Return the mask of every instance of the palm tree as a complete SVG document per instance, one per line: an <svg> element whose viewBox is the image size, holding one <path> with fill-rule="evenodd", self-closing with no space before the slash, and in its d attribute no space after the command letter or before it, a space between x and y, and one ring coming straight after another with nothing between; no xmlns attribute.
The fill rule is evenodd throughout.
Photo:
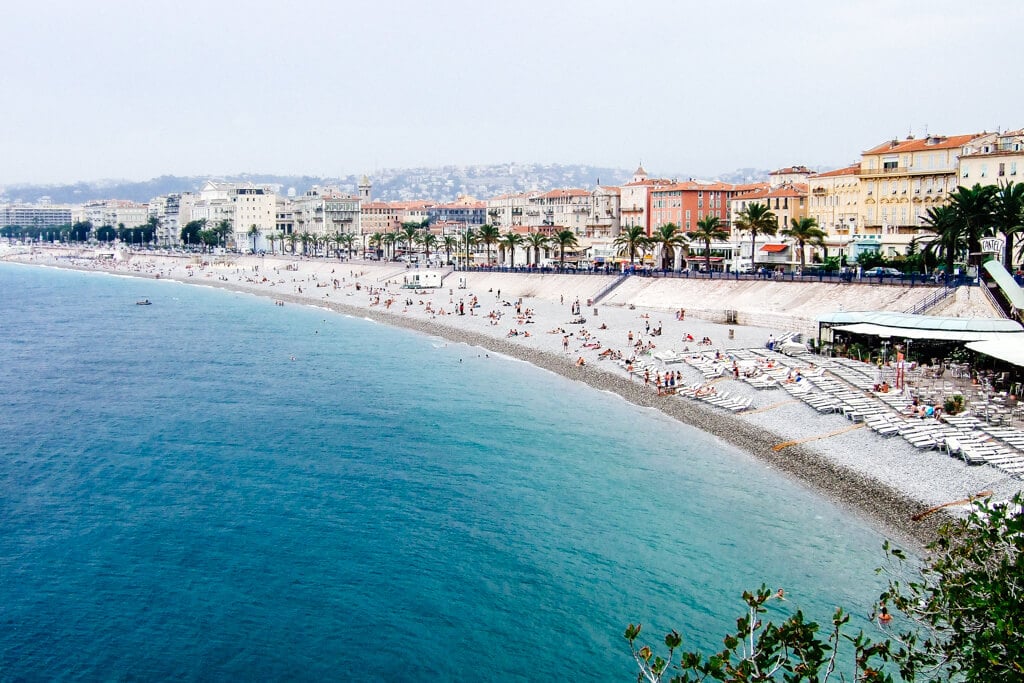
<svg viewBox="0 0 1024 683"><path fill-rule="evenodd" d="M453 250L456 250L458 246L458 238L449 234L442 237L441 242L446 252L446 264L452 262L451 254Z"/></svg>
<svg viewBox="0 0 1024 683"><path fill-rule="evenodd" d="M226 246L228 236L232 235L232 219L228 218L224 218L218 222L214 230L218 239L218 243L222 246Z"/></svg>
<svg viewBox="0 0 1024 683"><path fill-rule="evenodd" d="M266 238L271 247L271 254L274 255L275 251L274 246L278 239L278 233L270 233Z"/></svg>
<svg viewBox="0 0 1024 683"><path fill-rule="evenodd" d="M996 192L996 186L982 186L976 183L972 188L958 187L950 196L950 204L953 208L961 232L967 243L968 257L980 253L980 241L986 234L991 227L993 221L994 199Z"/></svg>
<svg viewBox="0 0 1024 683"><path fill-rule="evenodd" d="M291 232L284 237L284 241L287 242L291 253L293 255L295 254L296 244L299 240L299 236L296 232Z"/></svg>
<svg viewBox="0 0 1024 683"><path fill-rule="evenodd" d="M406 246L406 250L410 252L413 250L413 246L416 242L420 225L419 222L406 222L402 224L401 235Z"/></svg>
<svg viewBox="0 0 1024 683"><path fill-rule="evenodd" d="M527 245L527 251L532 248L534 253L534 264L535 266L539 265L540 251L542 248L547 249L549 242L547 235L539 232L530 233L526 236L525 241Z"/></svg>
<svg viewBox="0 0 1024 683"><path fill-rule="evenodd" d="M782 234L796 240L799 246L800 263L801 273L805 267L805 244L809 243L816 246L823 246L826 233L819 228L815 218L811 217L803 217L799 219L792 218L790 227L782 231Z"/></svg>
<svg viewBox="0 0 1024 683"><path fill-rule="evenodd" d="M336 241L339 247L339 248L344 247L347 255L351 259L354 244L355 242L355 237L354 233L344 232L336 235Z"/></svg>
<svg viewBox="0 0 1024 683"><path fill-rule="evenodd" d="M1016 236L1024 232L1024 184L1010 182L1005 184L1001 183L993 198L993 228L1003 236L1005 242L1002 257L1003 265L1008 271L1012 270L1012 248Z"/></svg>
<svg viewBox="0 0 1024 683"><path fill-rule="evenodd" d="M925 247L924 252L931 255L937 259L942 259L945 265L947 275L951 275L955 266L956 258L965 246L957 219L955 208L951 204L929 207L924 218L924 228L936 234L936 238Z"/></svg>
<svg viewBox="0 0 1024 683"><path fill-rule="evenodd" d="M645 230L642 226L634 225L628 227L617 236L613 242L613 245L619 248L618 254L628 254L630 259L630 266L634 264L635 258L638 250L643 250L649 243Z"/></svg>
<svg viewBox="0 0 1024 683"><path fill-rule="evenodd" d="M578 246L578 240L576 234L571 230L566 229L558 232L552 238L553 243L559 247L559 257L560 268L564 268L564 254L566 247L574 248Z"/></svg>
<svg viewBox="0 0 1024 683"><path fill-rule="evenodd" d="M390 258L395 258L395 248L396 242L400 239L397 233L391 232L382 235L381 241L385 251L385 257L387 257L387 252L389 246L391 254Z"/></svg>
<svg viewBox="0 0 1024 683"><path fill-rule="evenodd" d="M369 236L368 241L369 246L373 248L378 256L382 256L382 249L384 242L384 237L382 233L376 232Z"/></svg>
<svg viewBox="0 0 1024 683"><path fill-rule="evenodd" d="M758 234L767 235L775 235L778 229L776 215L771 212L766 204L755 202L748 205L737 217L736 225L739 230L750 233L752 241L751 266L755 266L756 258L756 238Z"/></svg>
<svg viewBox="0 0 1024 683"><path fill-rule="evenodd" d="M680 232L678 226L673 223L669 223L661 225L650 239L650 244L656 244L661 246L661 264L662 270L669 270L669 261L674 261L675 247L683 248L687 242L686 235ZM700 224L698 221L698 228Z"/></svg>
<svg viewBox="0 0 1024 683"><path fill-rule="evenodd" d="M253 242L253 247L252 252L255 254L257 250L257 245L256 243L257 239L262 233L261 229L255 224L252 224L247 232L247 236L251 238Z"/></svg>
<svg viewBox="0 0 1024 683"><path fill-rule="evenodd" d="M480 240L485 246L487 257L487 264L491 265L491 246L499 241L501 236L499 230L496 226L489 224L485 224L479 227L478 235Z"/></svg>
<svg viewBox="0 0 1024 683"><path fill-rule="evenodd" d="M308 248L311 242L315 239L313 235L307 232L302 232L298 237L299 242L302 244L302 252L303 256L308 255Z"/></svg>
<svg viewBox="0 0 1024 683"><path fill-rule="evenodd" d="M723 227L719 218L714 215L708 215L697 221L695 230L687 234L687 238L691 241L698 241L703 243L705 254L705 266L708 273L711 273L711 241L722 241L728 238L728 231Z"/></svg>
<svg viewBox="0 0 1024 683"><path fill-rule="evenodd" d="M475 231L471 228L467 228L462 237L463 237L461 245L464 251L466 259L466 267L468 270L470 258L470 249L479 242L479 237Z"/></svg>
<svg viewBox="0 0 1024 683"><path fill-rule="evenodd" d="M435 249L438 244L438 236L428 231L420 233L418 240L420 244L424 247L424 257L426 261L430 260L431 249Z"/></svg>
<svg viewBox="0 0 1024 683"><path fill-rule="evenodd" d="M500 243L509 255L510 267L515 268L514 259L515 251L517 247L522 247L525 240L521 234L513 232L507 232L501 238Z"/></svg>

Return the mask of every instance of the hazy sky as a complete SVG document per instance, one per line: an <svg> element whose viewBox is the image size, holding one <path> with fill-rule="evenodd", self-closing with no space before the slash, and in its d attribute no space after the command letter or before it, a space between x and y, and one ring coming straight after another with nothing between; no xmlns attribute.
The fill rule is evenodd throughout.
<svg viewBox="0 0 1024 683"><path fill-rule="evenodd" d="M367 172L383 167L512 162L584 163L632 168L641 160L649 172L707 176L741 167L773 168L795 164L838 166L856 160L861 151L894 136L961 133L1024 127L1020 42L1024 5L1020 0L977 2L938 0L724 1L493 0L489 2L389 0L292 2L39 0L8 4L1 15L0 183L149 178L165 174L291 173L327 176Z"/></svg>

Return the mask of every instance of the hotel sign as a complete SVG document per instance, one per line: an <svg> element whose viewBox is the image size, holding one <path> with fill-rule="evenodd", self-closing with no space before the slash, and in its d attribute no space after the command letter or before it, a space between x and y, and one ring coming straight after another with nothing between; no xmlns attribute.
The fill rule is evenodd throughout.
<svg viewBox="0 0 1024 683"><path fill-rule="evenodd" d="M981 251L983 253L989 253L1002 254L1004 249L1005 241L1003 238L995 237L988 237L980 239Z"/></svg>

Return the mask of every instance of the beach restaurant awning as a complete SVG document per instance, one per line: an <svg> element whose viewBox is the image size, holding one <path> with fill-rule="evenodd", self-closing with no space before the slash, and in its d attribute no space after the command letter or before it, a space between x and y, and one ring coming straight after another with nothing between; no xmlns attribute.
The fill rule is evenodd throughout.
<svg viewBox="0 0 1024 683"><path fill-rule="evenodd" d="M764 244L760 249L760 251L771 253L779 253L785 251L789 246L785 244Z"/></svg>
<svg viewBox="0 0 1024 683"><path fill-rule="evenodd" d="M924 329L908 327L895 327L869 323L857 323L849 325L845 325L833 327L833 331L887 338L912 339L924 339L944 341L981 341L1014 339L1011 343L1024 346L1024 333L1014 332L1004 332L939 329Z"/></svg>
<svg viewBox="0 0 1024 683"><path fill-rule="evenodd" d="M1017 366L1024 367L1024 343L1014 338L1010 339L1001 339L977 341L966 344L967 348L977 352L1012 364Z"/></svg>

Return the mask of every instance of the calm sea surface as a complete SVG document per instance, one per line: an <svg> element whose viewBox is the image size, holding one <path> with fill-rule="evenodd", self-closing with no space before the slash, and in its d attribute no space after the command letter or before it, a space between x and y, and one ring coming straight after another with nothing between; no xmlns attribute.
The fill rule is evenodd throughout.
<svg viewBox="0 0 1024 683"><path fill-rule="evenodd" d="M837 604L866 614L880 587L872 570L881 563L881 535L715 438L549 373L472 348L306 307L277 307L263 298L177 284L0 264L0 679L115 679L635 680L623 632L628 622L642 621L652 641L676 626L691 646L716 647L742 610L739 593L764 583L787 588L788 604L826 621Z"/></svg>

